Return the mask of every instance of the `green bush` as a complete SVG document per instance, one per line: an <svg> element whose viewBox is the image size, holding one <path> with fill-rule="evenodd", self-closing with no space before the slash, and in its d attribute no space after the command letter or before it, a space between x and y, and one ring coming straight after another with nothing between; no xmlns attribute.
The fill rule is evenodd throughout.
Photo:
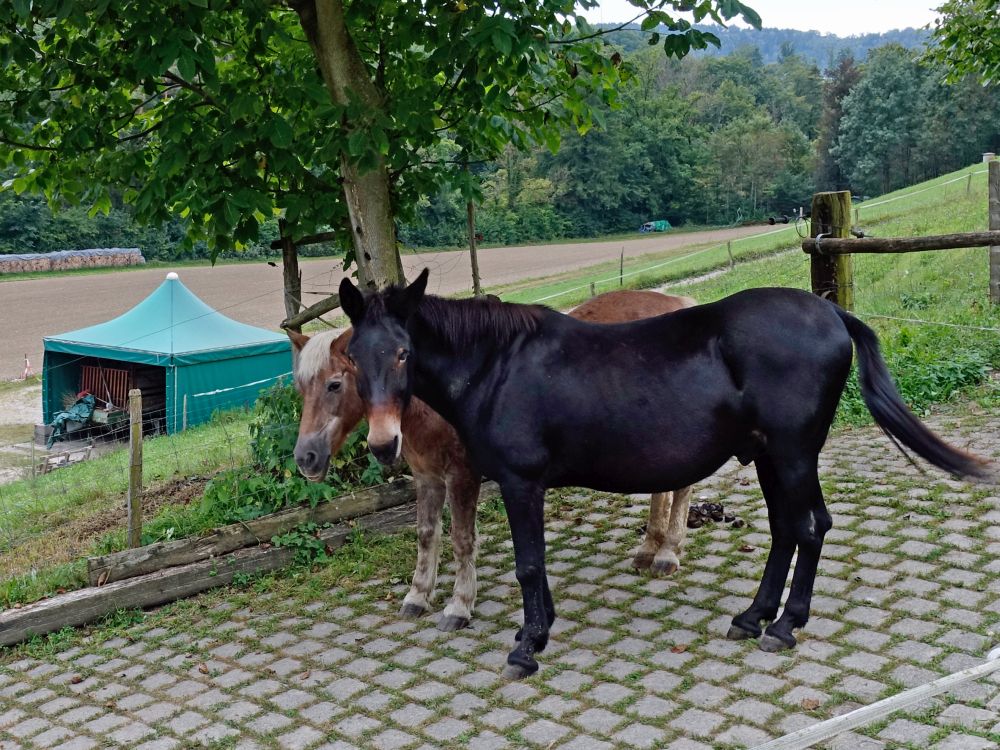
<svg viewBox="0 0 1000 750"><path fill-rule="evenodd" d="M384 481L381 466L369 453L366 440L367 426L362 422L349 438L340 453L333 458L326 480L320 483L309 482L299 474L293 457L302 405L301 398L292 385L280 382L262 393L255 405L250 424L250 461L248 465L222 472L211 479L207 485L200 505L194 508L167 508L144 529L144 543L188 536L219 526L254 519L306 501L313 506L356 488L371 486Z"/></svg>

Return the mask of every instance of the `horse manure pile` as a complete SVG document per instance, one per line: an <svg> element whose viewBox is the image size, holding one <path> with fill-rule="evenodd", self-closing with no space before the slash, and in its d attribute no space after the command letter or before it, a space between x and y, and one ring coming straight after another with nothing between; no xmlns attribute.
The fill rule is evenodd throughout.
<svg viewBox="0 0 1000 750"><path fill-rule="evenodd" d="M687 527L692 529L699 528L707 524L724 522L730 524L732 528L742 528L746 522L732 514L727 514L722 503L716 503L704 502L690 505L688 513Z"/></svg>

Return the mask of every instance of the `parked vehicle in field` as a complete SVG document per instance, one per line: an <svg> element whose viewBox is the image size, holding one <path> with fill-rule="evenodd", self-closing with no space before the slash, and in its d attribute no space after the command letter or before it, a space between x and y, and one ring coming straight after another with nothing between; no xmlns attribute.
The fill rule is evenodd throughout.
<svg viewBox="0 0 1000 750"><path fill-rule="evenodd" d="M658 220L646 222L639 227L640 233L659 232L669 231L672 227L669 221L664 219L665 220Z"/></svg>

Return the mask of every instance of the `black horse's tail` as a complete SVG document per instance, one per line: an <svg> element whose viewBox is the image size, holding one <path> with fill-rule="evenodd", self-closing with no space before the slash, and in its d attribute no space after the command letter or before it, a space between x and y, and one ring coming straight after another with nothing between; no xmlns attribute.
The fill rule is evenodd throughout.
<svg viewBox="0 0 1000 750"><path fill-rule="evenodd" d="M875 332L856 317L837 307L837 311L855 344L858 357L860 390L866 405L877 423L893 440L909 448L927 461L957 477L997 482L998 474L995 465L986 459L949 446L923 424L905 405L885 364Z"/></svg>

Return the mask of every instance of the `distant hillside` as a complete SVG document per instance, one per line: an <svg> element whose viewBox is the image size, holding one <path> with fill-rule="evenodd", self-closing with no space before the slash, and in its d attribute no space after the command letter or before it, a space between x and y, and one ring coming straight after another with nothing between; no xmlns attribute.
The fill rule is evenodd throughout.
<svg viewBox="0 0 1000 750"><path fill-rule="evenodd" d="M776 62L780 57L783 47L814 63L822 69L829 67L843 50L848 50L857 61L863 61L869 50L891 43L897 43L907 48L918 48L924 46L928 37L927 30L910 28L881 33L844 37L813 31L770 28L758 30L733 27L699 26L699 28L713 32L722 42L721 50L713 47L695 54L728 54L741 47L749 46L756 47L760 52L764 63ZM626 30L612 34L609 39L626 51L631 51L647 45L648 34L640 31L637 25ZM600 24L606 29L614 24Z"/></svg>

